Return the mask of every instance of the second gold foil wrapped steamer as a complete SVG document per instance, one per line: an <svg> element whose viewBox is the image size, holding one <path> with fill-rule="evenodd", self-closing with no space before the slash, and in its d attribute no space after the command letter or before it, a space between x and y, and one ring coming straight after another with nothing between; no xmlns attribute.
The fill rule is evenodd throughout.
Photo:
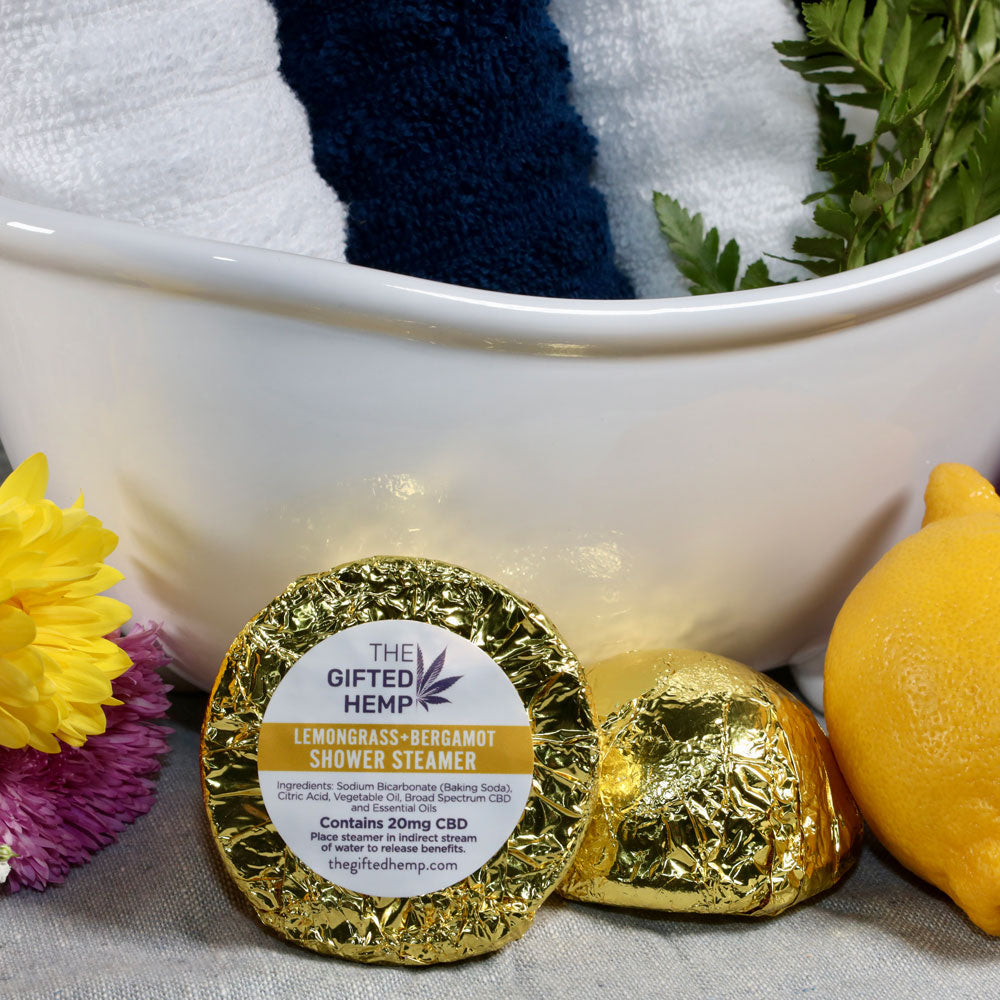
<svg viewBox="0 0 1000 1000"><path fill-rule="evenodd" d="M613 905L710 914L772 915L835 884L854 862L861 842L862 820L839 772L827 740L809 710L769 678L731 660L701 652L678 650L628 654L597 664L588 674L603 735L598 804L580 851L560 891L571 898Z"/></svg>

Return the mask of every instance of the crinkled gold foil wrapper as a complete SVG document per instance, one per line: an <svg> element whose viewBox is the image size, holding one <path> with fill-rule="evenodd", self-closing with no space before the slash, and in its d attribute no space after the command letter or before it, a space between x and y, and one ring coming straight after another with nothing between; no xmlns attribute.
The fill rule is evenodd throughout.
<svg viewBox="0 0 1000 1000"><path fill-rule="evenodd" d="M833 759L829 744L810 711L773 680L731 660L692 650L626 654L603 662L588 672L603 736L598 803L580 851L560 891L570 898L613 905L707 914L772 915L835 884L856 860L862 833L861 817Z"/></svg>
<svg viewBox="0 0 1000 1000"><path fill-rule="evenodd" d="M299 579L261 611L240 633L227 654L211 696L202 737L203 788L210 825L226 868L266 924L289 939L315 951L362 961L421 965L453 961L492 951L525 933L537 909L563 877L581 841L592 810L598 755L598 738L583 669L545 616L532 606L486 578L454 566L424 559L376 557ZM384 619L411 619L438 625L479 645L505 672L525 704L531 723L535 763L530 794L521 819L502 849L477 871L454 886L422 896L399 898L364 895L336 885L306 866L285 844L269 818L258 783L257 748L262 717L275 688L296 660L319 641L349 626Z"/></svg>

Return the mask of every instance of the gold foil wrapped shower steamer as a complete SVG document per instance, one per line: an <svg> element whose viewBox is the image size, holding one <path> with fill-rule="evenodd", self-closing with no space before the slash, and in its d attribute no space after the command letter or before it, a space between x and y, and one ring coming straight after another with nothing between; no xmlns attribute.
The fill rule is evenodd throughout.
<svg viewBox="0 0 1000 1000"><path fill-rule="evenodd" d="M774 681L730 660L693 650L628 654L600 663L588 672L603 738L598 803L580 851L560 891L566 896L591 902L685 912L770 915L833 885L855 860L862 833L861 818L834 761L827 740L810 712Z"/></svg>
<svg viewBox="0 0 1000 1000"><path fill-rule="evenodd" d="M582 838L591 811L599 743L581 667L546 618L537 609L480 575L430 560L377 557L300 579L263 609L236 638L217 677L203 729L202 768L207 812L224 864L263 922L304 947L357 960L423 964L457 960L496 949L525 932L537 908L562 878Z"/></svg>

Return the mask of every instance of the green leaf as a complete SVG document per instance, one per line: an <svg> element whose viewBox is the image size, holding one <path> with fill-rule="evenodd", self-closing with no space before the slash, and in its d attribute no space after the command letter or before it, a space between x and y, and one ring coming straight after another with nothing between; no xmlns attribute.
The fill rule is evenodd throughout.
<svg viewBox="0 0 1000 1000"><path fill-rule="evenodd" d="M963 207L959 192L959 170L953 170L942 184L936 195L929 203L924 215L921 227L923 242L932 242L945 236L954 234L963 228Z"/></svg>
<svg viewBox="0 0 1000 1000"><path fill-rule="evenodd" d="M884 163L878 173L869 193L870 197L879 205L884 205L902 193L917 177L930 154L931 146L930 136L926 136L916 157L904 164L897 176L893 177L891 170L892 163Z"/></svg>
<svg viewBox="0 0 1000 1000"><path fill-rule="evenodd" d="M846 245L845 240L837 237L797 237L793 244L793 252L834 261L840 261L844 259Z"/></svg>
<svg viewBox="0 0 1000 1000"><path fill-rule="evenodd" d="M850 53L860 56L859 41L860 30L864 20L865 6L865 0L849 0L841 29L842 44Z"/></svg>
<svg viewBox="0 0 1000 1000"><path fill-rule="evenodd" d="M739 275L740 253L739 248L735 240L731 239L727 243L718 261L718 275L720 284L727 290L734 289Z"/></svg>
<svg viewBox="0 0 1000 1000"><path fill-rule="evenodd" d="M854 146L855 136L846 133L846 122L826 87L820 87L817 94L817 108L818 112L821 155L823 159L846 152Z"/></svg>
<svg viewBox="0 0 1000 1000"><path fill-rule="evenodd" d="M937 81L917 104L912 107L908 118L912 119L922 114L937 103L943 112L947 106L946 94L953 72L949 69L945 78ZM925 123L928 131L930 130L930 115Z"/></svg>
<svg viewBox="0 0 1000 1000"><path fill-rule="evenodd" d="M933 57L922 63L912 85L907 92L907 99L911 108L923 104L928 95L936 89L940 92L950 81L955 68L951 63L945 68L945 60L950 56L950 46L940 46L938 50Z"/></svg>
<svg viewBox="0 0 1000 1000"><path fill-rule="evenodd" d="M801 9L811 41L818 43L830 41L837 36L838 30L844 20L848 6L848 0L826 0L826 2L803 5Z"/></svg>
<svg viewBox="0 0 1000 1000"><path fill-rule="evenodd" d="M772 280L766 264L763 259L757 259L749 265L739 284L741 290L775 286L781 283Z"/></svg>
<svg viewBox="0 0 1000 1000"><path fill-rule="evenodd" d="M713 227L705 236L703 242L703 248L706 260L710 260L713 268L717 268L718 260L720 238L717 228ZM699 213L695 218L700 230L702 223L702 218Z"/></svg>
<svg viewBox="0 0 1000 1000"><path fill-rule="evenodd" d="M984 74L979 81L979 88L982 90L991 90L1000 89L1000 65L996 65Z"/></svg>
<svg viewBox="0 0 1000 1000"><path fill-rule="evenodd" d="M819 204L814 212L814 220L819 227L846 240L851 238L855 227L854 220L851 214L827 204Z"/></svg>
<svg viewBox="0 0 1000 1000"><path fill-rule="evenodd" d="M734 240L729 242L720 259L718 231L714 228L705 234L702 216L698 214L693 216L675 200L664 194L654 192L654 206L661 230L665 236L679 270L691 283L692 294L702 294L734 290L739 263L739 252Z"/></svg>
<svg viewBox="0 0 1000 1000"><path fill-rule="evenodd" d="M977 64L974 52L970 47L966 46L962 48L959 61L959 67L960 79L962 83L967 85L975 74L977 68Z"/></svg>
<svg viewBox="0 0 1000 1000"><path fill-rule="evenodd" d="M986 0L981 4L978 15L974 43L980 59L982 63L988 62L996 50L998 31L995 5L990 0Z"/></svg>
<svg viewBox="0 0 1000 1000"><path fill-rule="evenodd" d="M816 276L821 277L839 273L843 268L833 261L813 260L804 260L797 261L801 266L806 268Z"/></svg>
<svg viewBox="0 0 1000 1000"><path fill-rule="evenodd" d="M902 28L885 63L885 77L896 92L902 91L904 83L908 61L913 22L907 15L904 19Z"/></svg>
<svg viewBox="0 0 1000 1000"><path fill-rule="evenodd" d="M860 191L856 191L852 196L850 200L850 206L851 210L860 222L865 222L878 207L877 201L872 197Z"/></svg>
<svg viewBox="0 0 1000 1000"><path fill-rule="evenodd" d="M949 23L947 18L923 17L911 18L911 31L905 78L912 82L917 70L923 68L929 61L937 59L942 49L948 56L953 50L954 38L943 30L942 25ZM910 13L914 12L911 4Z"/></svg>
<svg viewBox="0 0 1000 1000"><path fill-rule="evenodd" d="M868 262L866 258L866 252L868 243L877 230L877 218L876 225L869 225L858 232L848 250L846 264L846 269L852 269L863 265Z"/></svg>
<svg viewBox="0 0 1000 1000"><path fill-rule="evenodd" d="M952 13L952 5L951 0L910 0L909 7L916 12L927 14L935 14L945 18Z"/></svg>
<svg viewBox="0 0 1000 1000"><path fill-rule="evenodd" d="M978 123L968 122L957 131L951 128L945 129L934 155L934 169L941 174L945 174L951 171L966 155L978 128Z"/></svg>
<svg viewBox="0 0 1000 1000"><path fill-rule="evenodd" d="M812 48L806 55L805 60L778 60L796 69L805 62L804 68L811 70L836 67L847 67L852 65L849 59L839 52Z"/></svg>
<svg viewBox="0 0 1000 1000"><path fill-rule="evenodd" d="M1000 214L1000 94L994 94L986 109L982 126L976 131L967 154L968 167L959 167L959 187L962 200L964 224L969 226Z"/></svg>
<svg viewBox="0 0 1000 1000"><path fill-rule="evenodd" d="M891 228L882 224L870 235L865 245L864 262L869 263L873 261L887 259L901 252L903 248L902 244L906 236L906 230L898 223Z"/></svg>
<svg viewBox="0 0 1000 1000"><path fill-rule="evenodd" d="M837 95L833 98L840 104L844 104L878 110L881 102L881 95L877 93L856 92L847 94Z"/></svg>
<svg viewBox="0 0 1000 1000"><path fill-rule="evenodd" d="M824 260L814 260L806 258L794 258L768 254L772 258L802 267L809 271L816 276L824 276L837 273L842 269L835 262Z"/></svg>
<svg viewBox="0 0 1000 1000"><path fill-rule="evenodd" d="M861 80L856 70L812 70L796 67L806 81L820 85L860 84Z"/></svg>
<svg viewBox="0 0 1000 1000"><path fill-rule="evenodd" d="M866 146L855 146L817 161L820 169L844 179L853 174L863 181L866 179L868 155Z"/></svg>
<svg viewBox="0 0 1000 1000"><path fill-rule="evenodd" d="M876 75L881 76L880 69L880 64L888 26L888 6L885 0L878 0L868 20L864 30L862 50L865 63L869 66Z"/></svg>
<svg viewBox="0 0 1000 1000"><path fill-rule="evenodd" d="M786 40L772 43L774 49L780 54L795 57L803 57L807 55L812 51L813 47L809 41L793 40Z"/></svg>
<svg viewBox="0 0 1000 1000"><path fill-rule="evenodd" d="M945 167L950 167L959 161L967 152L977 132L977 125L973 122L968 122L958 132L955 137L951 150L951 156Z"/></svg>

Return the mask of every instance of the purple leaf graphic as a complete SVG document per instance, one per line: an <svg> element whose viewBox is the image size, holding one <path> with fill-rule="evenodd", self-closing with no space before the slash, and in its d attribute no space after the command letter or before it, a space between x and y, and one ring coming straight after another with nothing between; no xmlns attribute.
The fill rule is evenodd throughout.
<svg viewBox="0 0 1000 1000"><path fill-rule="evenodd" d="M443 668L446 654L446 648L433 661L424 676L424 688L429 687L435 680L441 672Z"/></svg>
<svg viewBox="0 0 1000 1000"><path fill-rule="evenodd" d="M427 689L427 695L436 695L441 693L449 688L464 675L455 675L453 676L444 678L437 681Z"/></svg>
<svg viewBox="0 0 1000 1000"><path fill-rule="evenodd" d="M447 647L434 659L428 668L424 669L424 661L421 647L417 645L416 695L417 704L428 710L429 705L445 704L450 703L449 699L440 696L460 679L463 675L441 678L440 676L445 664Z"/></svg>

